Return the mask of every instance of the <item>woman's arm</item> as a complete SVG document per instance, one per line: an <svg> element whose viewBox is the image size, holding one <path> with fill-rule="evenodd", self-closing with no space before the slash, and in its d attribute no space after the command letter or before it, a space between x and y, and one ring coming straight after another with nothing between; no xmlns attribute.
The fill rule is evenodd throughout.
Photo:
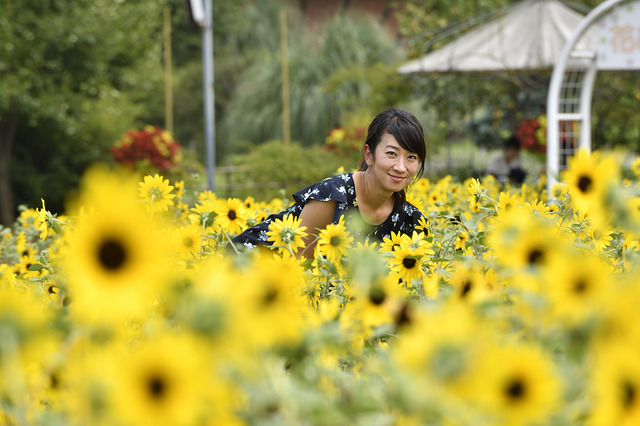
<svg viewBox="0 0 640 426"><path fill-rule="evenodd" d="M325 201L309 200L303 208L299 216L301 226L306 226L308 235L304 240L305 246L301 253L301 255L307 258L312 258L313 256L319 230L324 229L328 224L332 223L337 205L337 202L333 200L329 201Z"/></svg>

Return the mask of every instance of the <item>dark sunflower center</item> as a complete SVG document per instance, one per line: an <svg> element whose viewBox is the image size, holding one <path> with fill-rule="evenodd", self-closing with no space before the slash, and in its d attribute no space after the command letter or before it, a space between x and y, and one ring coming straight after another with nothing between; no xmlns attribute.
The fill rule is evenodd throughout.
<svg viewBox="0 0 640 426"><path fill-rule="evenodd" d="M233 210L229 210L228 214L228 218L231 220L235 220L237 216L236 212Z"/></svg>
<svg viewBox="0 0 640 426"><path fill-rule="evenodd" d="M332 236L330 240L330 244L335 247L341 246L340 245L341 241L340 237L336 236Z"/></svg>
<svg viewBox="0 0 640 426"><path fill-rule="evenodd" d="M188 237L184 237L183 240L183 247L185 247L189 248L194 246L194 241L193 239Z"/></svg>
<svg viewBox="0 0 640 426"><path fill-rule="evenodd" d="M591 187L592 187L593 183L592 179L588 176L587 176L582 175L579 179L577 185L581 192L585 193L589 191L590 191Z"/></svg>
<svg viewBox="0 0 640 426"><path fill-rule="evenodd" d="M397 314L395 320L396 325L399 327L403 326L406 324L410 324L412 321L412 312L410 307L406 302L401 308Z"/></svg>
<svg viewBox="0 0 640 426"><path fill-rule="evenodd" d="M524 398L526 394L526 387L522 380L518 379L514 379L509 382L505 388L505 393L507 397L511 400L520 400Z"/></svg>
<svg viewBox="0 0 640 426"><path fill-rule="evenodd" d="M626 408L632 407L635 402L637 394L637 390L633 383L627 380L622 383L622 398L623 406Z"/></svg>
<svg viewBox="0 0 640 426"><path fill-rule="evenodd" d="M583 293L588 289L588 285L586 280L582 278L579 278L574 284L573 289L575 293Z"/></svg>
<svg viewBox="0 0 640 426"><path fill-rule="evenodd" d="M463 284L461 288L460 296L463 298L470 292L472 288L472 284L470 280L466 280Z"/></svg>
<svg viewBox="0 0 640 426"><path fill-rule="evenodd" d="M385 302L386 295L384 291L382 289L373 287L370 291L369 294L369 299L373 305L380 305Z"/></svg>
<svg viewBox="0 0 640 426"><path fill-rule="evenodd" d="M98 256L100 264L107 270L114 272L121 268L127 260L127 251L120 241L109 239L105 239L98 249Z"/></svg>
<svg viewBox="0 0 640 426"><path fill-rule="evenodd" d="M403 266L407 269L411 269L415 267L416 263L416 259L410 258L404 258L402 262Z"/></svg>
<svg viewBox="0 0 640 426"><path fill-rule="evenodd" d="M532 265L539 264L544 260L544 252L538 248L534 248L529 252L528 257L528 263Z"/></svg>
<svg viewBox="0 0 640 426"><path fill-rule="evenodd" d="M264 305L269 305L271 304L277 299L278 293L277 289L273 287L269 287L269 289L265 292L263 296L262 301Z"/></svg>
<svg viewBox="0 0 640 426"><path fill-rule="evenodd" d="M166 394L167 390L167 386L166 382L163 378L156 375L152 375L148 380L147 385L147 389L150 397L155 400L159 400L163 398Z"/></svg>

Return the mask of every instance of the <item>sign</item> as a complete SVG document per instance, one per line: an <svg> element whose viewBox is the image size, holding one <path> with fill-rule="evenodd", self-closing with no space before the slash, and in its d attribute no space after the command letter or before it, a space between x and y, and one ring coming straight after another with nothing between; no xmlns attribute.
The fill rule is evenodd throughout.
<svg viewBox="0 0 640 426"><path fill-rule="evenodd" d="M640 1L633 1L618 6L597 23L598 33L597 68L601 70L629 70L640 69Z"/></svg>

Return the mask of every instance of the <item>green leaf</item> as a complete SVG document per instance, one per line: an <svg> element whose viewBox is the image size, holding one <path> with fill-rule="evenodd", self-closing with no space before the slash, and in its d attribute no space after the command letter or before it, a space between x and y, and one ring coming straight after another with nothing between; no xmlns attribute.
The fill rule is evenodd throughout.
<svg viewBox="0 0 640 426"><path fill-rule="evenodd" d="M42 264L38 263L35 263L31 265L27 268L30 271L39 271L45 268L44 267Z"/></svg>

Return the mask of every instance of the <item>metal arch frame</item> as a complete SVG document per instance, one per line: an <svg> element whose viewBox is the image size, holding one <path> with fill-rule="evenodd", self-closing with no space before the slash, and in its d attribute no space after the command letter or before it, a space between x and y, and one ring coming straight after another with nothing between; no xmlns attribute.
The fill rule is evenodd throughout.
<svg viewBox="0 0 640 426"><path fill-rule="evenodd" d="M547 103L547 191L551 195L551 188L556 182L560 171L559 156L559 129L560 121L580 122L580 139L579 146L591 150L591 104L593 88L597 72L596 61L596 52L573 51L575 45L589 28L615 7L631 0L606 0L589 13L576 29L571 37L564 46L557 63L554 67L550 82ZM589 61L583 80L580 96L579 113L560 112L559 99L565 73L570 59L580 59Z"/></svg>

